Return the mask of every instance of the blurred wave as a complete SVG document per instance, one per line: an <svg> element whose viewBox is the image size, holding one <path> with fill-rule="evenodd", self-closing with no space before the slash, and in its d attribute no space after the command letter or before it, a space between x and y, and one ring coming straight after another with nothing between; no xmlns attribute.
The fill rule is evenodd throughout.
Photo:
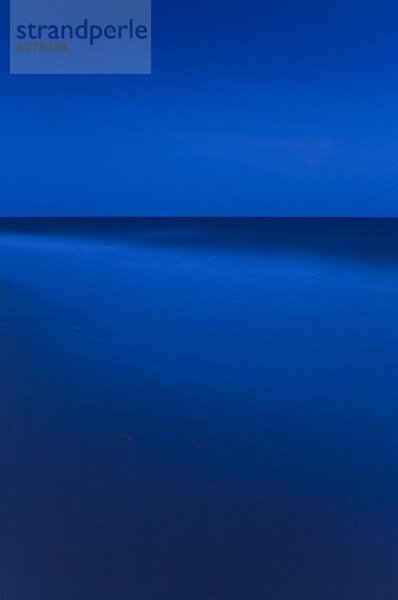
<svg viewBox="0 0 398 600"><path fill-rule="evenodd" d="M4 219L0 221L0 509L0 582L4 600L110 600L204 600L293 600L377 600L397 597L398 449L398 321L397 220L105 219Z"/></svg>

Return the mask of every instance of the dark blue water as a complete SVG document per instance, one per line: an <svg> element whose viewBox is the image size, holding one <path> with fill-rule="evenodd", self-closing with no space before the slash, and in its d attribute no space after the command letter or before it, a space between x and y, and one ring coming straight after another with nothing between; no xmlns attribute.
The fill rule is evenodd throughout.
<svg viewBox="0 0 398 600"><path fill-rule="evenodd" d="M395 600L398 596L398 220L183 220L28 220L0 220L0 600Z"/></svg>

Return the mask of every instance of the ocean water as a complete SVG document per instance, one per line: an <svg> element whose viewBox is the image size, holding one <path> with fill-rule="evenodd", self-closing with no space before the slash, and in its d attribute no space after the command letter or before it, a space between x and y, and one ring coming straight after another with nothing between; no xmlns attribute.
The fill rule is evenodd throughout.
<svg viewBox="0 0 398 600"><path fill-rule="evenodd" d="M395 600L398 596L398 221L379 219L2 219L0 231L0 600Z"/></svg>

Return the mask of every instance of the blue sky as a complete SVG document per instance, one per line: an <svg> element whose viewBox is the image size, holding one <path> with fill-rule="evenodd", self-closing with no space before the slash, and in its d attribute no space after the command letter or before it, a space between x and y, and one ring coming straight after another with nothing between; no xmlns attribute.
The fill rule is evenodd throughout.
<svg viewBox="0 0 398 600"><path fill-rule="evenodd" d="M291 0L203 0L197 3L180 0L153 1L153 75L145 76L8 76L8 7L3 1L1 10L0 143L2 166L0 173L0 215L398 215L398 3L369 0L326 3Z"/></svg>

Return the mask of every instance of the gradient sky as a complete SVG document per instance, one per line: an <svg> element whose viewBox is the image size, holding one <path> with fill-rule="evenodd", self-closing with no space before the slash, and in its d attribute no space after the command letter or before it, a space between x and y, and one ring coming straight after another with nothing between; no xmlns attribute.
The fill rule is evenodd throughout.
<svg viewBox="0 0 398 600"><path fill-rule="evenodd" d="M398 5L396 1L354 0L323 2L316 0L204 0L197 2L186 0L153 0L153 76L8 76L8 5L1 0L0 153L0 215L398 215Z"/></svg>

